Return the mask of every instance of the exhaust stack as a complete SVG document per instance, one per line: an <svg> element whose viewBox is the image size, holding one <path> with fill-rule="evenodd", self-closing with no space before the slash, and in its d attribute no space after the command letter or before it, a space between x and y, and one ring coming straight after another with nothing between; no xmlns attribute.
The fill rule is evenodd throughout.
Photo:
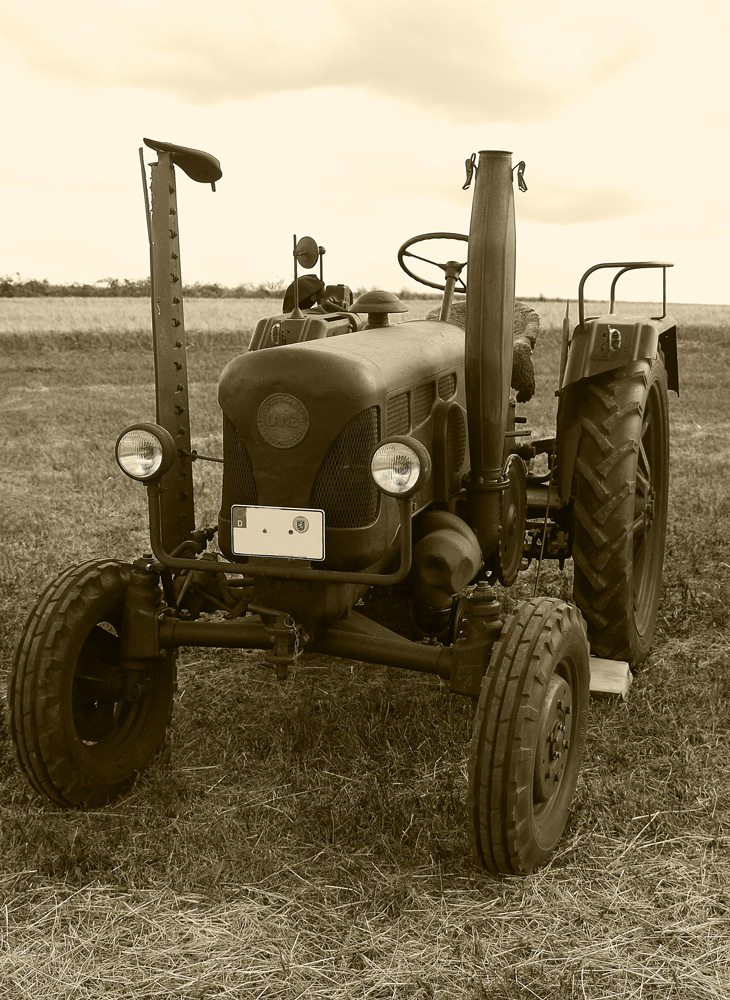
<svg viewBox="0 0 730 1000"><path fill-rule="evenodd" d="M467 520L477 536L483 556L487 558L498 544L501 500L507 481L502 475L503 455L512 368L516 241L515 230L511 153L503 151L479 151L469 235L469 260L466 305L465 383L471 468L466 481L467 497Z"/></svg>

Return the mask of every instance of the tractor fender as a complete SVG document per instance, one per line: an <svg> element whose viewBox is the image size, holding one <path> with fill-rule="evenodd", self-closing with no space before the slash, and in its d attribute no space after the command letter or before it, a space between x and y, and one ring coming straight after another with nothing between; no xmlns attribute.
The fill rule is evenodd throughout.
<svg viewBox="0 0 730 1000"><path fill-rule="evenodd" d="M676 323L672 317L650 318L633 316L628 314L611 313L603 316L587 319L583 324L576 327L568 343L565 367L560 390L561 395L569 385L640 360L653 360L662 355L667 374L668 388L679 394Z"/></svg>
<svg viewBox="0 0 730 1000"><path fill-rule="evenodd" d="M668 388L679 394L676 322L669 315L658 319L639 318L620 314L610 314L591 319L576 328L570 341L559 395L556 448L557 454L556 483L562 506L568 504L571 498L574 470L583 424L585 387L604 373L645 361L648 370L657 358L662 360L666 370Z"/></svg>

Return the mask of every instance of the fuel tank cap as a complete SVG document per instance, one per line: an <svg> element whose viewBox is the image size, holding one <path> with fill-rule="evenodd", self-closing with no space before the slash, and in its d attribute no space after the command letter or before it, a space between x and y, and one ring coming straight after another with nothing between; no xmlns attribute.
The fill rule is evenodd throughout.
<svg viewBox="0 0 730 1000"><path fill-rule="evenodd" d="M358 313L364 313L368 315L367 328L383 327L389 325L388 314L402 313L408 311L408 307L402 303L394 293L384 290L370 290L360 295L350 307L350 311Z"/></svg>

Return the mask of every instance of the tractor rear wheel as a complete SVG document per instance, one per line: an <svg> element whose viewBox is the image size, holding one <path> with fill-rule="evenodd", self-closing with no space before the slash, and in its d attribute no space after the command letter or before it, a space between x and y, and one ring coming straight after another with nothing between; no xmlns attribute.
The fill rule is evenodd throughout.
<svg viewBox="0 0 730 1000"><path fill-rule="evenodd" d="M126 701L123 694L124 670L120 662L122 617L132 566L115 561L101 559L70 568L48 586L29 617L17 647L9 678L10 731L20 766L35 790L62 806L92 808L104 805L119 795L160 749L171 715L176 672L174 653L150 662L139 696Z"/></svg>
<svg viewBox="0 0 730 1000"><path fill-rule="evenodd" d="M574 794L586 736L590 685L589 652L584 623L578 608L556 599L541 597L524 602L505 622L498 642L494 645L477 707L468 770L468 809L471 845L477 861L494 874L528 874L548 858L563 835Z"/></svg>
<svg viewBox="0 0 730 1000"><path fill-rule="evenodd" d="M573 519L574 599L586 619L592 652L602 657L626 660L636 667L647 658L653 637L661 586L668 503L669 451L667 380L662 360L638 362L593 379L583 387L581 435L575 467Z"/></svg>

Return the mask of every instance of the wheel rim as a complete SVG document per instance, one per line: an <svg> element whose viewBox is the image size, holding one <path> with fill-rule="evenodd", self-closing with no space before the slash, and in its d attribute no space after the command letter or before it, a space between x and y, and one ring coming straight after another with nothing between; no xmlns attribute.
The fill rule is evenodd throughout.
<svg viewBox="0 0 730 1000"><path fill-rule="evenodd" d="M571 758L574 752L573 730L575 715L575 699L576 671L572 660L567 658L560 661L549 679L539 715L533 777L533 815L537 830L548 827L555 813L561 811L566 794L573 798Z"/></svg>
<svg viewBox="0 0 730 1000"><path fill-rule="evenodd" d="M520 458L512 456L507 464L506 476L509 481L507 489L503 493L503 507L499 542L497 550L498 577L503 586L511 586L517 577L522 562L524 545L526 513L526 491L524 469Z"/></svg>
<svg viewBox="0 0 730 1000"><path fill-rule="evenodd" d="M659 384L655 380L650 387L645 406L638 449L634 503L634 517L632 527L633 563L632 584L634 616L638 633L643 635L653 620L660 578L663 555L667 484L665 424L663 419L662 402Z"/></svg>
<svg viewBox="0 0 730 1000"><path fill-rule="evenodd" d="M111 757L119 753L120 747L133 741L146 713L147 700L143 692L137 700L125 700L122 695L125 679L125 672L121 665L121 646L120 637L122 608L118 607L102 617L91 629L83 641L74 672L71 695L72 720L78 739L84 744L86 751L100 757Z"/></svg>

